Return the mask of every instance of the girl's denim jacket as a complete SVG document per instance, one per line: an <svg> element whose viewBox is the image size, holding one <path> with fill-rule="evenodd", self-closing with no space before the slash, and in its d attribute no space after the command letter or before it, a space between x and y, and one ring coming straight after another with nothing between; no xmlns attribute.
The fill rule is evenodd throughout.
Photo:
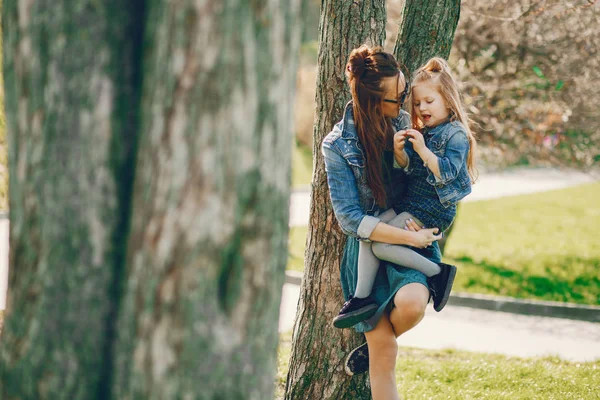
<svg viewBox="0 0 600 400"><path fill-rule="evenodd" d="M439 168L441 177L437 178L428 168L427 182L434 187L441 203L446 208L457 203L471 192L471 181L467 167L467 158L470 146L467 134L463 124L458 121L448 121L422 133L432 135L427 146L438 158ZM410 160L414 160L419 157L408 141L405 149ZM412 169L410 164L404 169L409 175Z"/></svg>
<svg viewBox="0 0 600 400"><path fill-rule="evenodd" d="M367 183L366 178L364 149L359 140L353 118L352 101L345 106L344 118L336 124L331 132L324 138L322 145L329 190L334 212L343 232L360 240L367 240L380 220L377 216L380 210ZM399 198L405 193L406 183L404 172L400 169L394 169L392 178L395 198ZM410 127L410 115L402 110L400 115L391 121L396 131Z"/></svg>

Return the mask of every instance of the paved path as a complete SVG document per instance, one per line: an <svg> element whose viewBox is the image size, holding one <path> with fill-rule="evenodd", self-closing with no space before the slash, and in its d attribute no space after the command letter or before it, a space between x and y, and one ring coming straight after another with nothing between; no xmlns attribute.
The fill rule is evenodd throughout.
<svg viewBox="0 0 600 400"><path fill-rule="evenodd" d="M527 169L516 169L504 172L481 174L471 193L463 201L467 202L523 194L559 189L591 182L600 178L577 171L546 168L529 168ZM295 190L291 197L290 206L290 226L306 226L308 222L310 198L310 190Z"/></svg>
<svg viewBox="0 0 600 400"><path fill-rule="evenodd" d="M526 357L556 355L563 359L574 361L591 361L600 359L600 324L596 323L544 317L534 317L447 305L441 313L437 313L429 306L421 323L398 339L398 343L403 346L432 349L441 349L450 348L477 352L498 353L513 356ZM286 332L292 330L300 291L300 286L285 283L280 310L279 331Z"/></svg>

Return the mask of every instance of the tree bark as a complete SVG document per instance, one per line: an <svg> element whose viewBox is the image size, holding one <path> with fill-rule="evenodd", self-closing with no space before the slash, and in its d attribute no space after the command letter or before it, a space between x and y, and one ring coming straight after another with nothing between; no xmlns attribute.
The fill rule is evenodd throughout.
<svg viewBox="0 0 600 400"><path fill-rule="evenodd" d="M114 394L118 399L137 398L160 399L196 397L210 399L273 399L278 333L279 307L287 257L287 247L293 114L292 109L300 35L298 22L301 0L263 3L226 1L203 6L192 3L178 8L152 3L148 11L146 39L154 44L145 56L148 63L144 84L142 136L139 149L132 229L127 260L127 285L119 321Z"/></svg>
<svg viewBox="0 0 600 400"><path fill-rule="evenodd" d="M372 45L383 45L385 37L385 1L349 2L326 0L321 3L321 12L317 85L313 148L313 171L309 226L305 256L305 269L294 329L290 364L286 385L286 399L358 399L369 398L370 394L365 374L350 378L344 372L345 357L351 349L364 342L364 336L357 334L352 330L338 330L333 327L331 322L344 302L340 284L340 264L346 237L340 230L331 205L322 155L320 148L322 140L340 118L350 95L345 76L345 65L351 50L366 42Z"/></svg>
<svg viewBox="0 0 600 400"><path fill-rule="evenodd" d="M0 397L12 399L84 399L100 397L110 369L110 348L114 337L111 322L115 317L119 300L117 289L121 275L125 234L129 217L133 154L137 125L136 104L139 100L141 25L137 1L123 3L115 1L5 1L3 5L5 103L9 151L10 269L7 313L0 351Z"/></svg>
<svg viewBox="0 0 600 400"><path fill-rule="evenodd" d="M267 5L229 1L212 3L181 1L166 2L137 0L130 2L4 0L3 14L7 128L9 137L11 248L8 312L0 346L0 397L11 399L209 398L220 399L265 399L273 397L279 306L286 262L292 126L292 109L300 32L298 18L304 1L271 1Z"/></svg>
<svg viewBox="0 0 600 400"><path fill-rule="evenodd" d="M460 0L426 0L418 1L406 0L399 28L399 32L394 50L395 55L398 61L405 65L409 73L413 73L430 58L437 56L447 59L451 50L455 32L460 17Z"/></svg>

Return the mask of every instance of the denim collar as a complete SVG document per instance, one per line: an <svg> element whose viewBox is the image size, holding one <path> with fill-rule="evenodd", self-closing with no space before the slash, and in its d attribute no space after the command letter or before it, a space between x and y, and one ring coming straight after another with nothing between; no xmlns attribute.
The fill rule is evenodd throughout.
<svg viewBox="0 0 600 400"><path fill-rule="evenodd" d="M448 119L432 128L425 127L424 126L422 134L427 134L432 136L436 134L437 133L444 131L447 125L451 123L451 121L448 117Z"/></svg>
<svg viewBox="0 0 600 400"><path fill-rule="evenodd" d="M345 105L341 136L345 139L351 139L358 140L358 134L354 123L353 114L353 110L352 101L350 101Z"/></svg>

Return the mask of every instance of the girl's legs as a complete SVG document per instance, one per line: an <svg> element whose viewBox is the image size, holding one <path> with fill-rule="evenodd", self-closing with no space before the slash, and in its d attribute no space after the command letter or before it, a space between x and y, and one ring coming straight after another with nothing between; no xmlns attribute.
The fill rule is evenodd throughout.
<svg viewBox="0 0 600 400"><path fill-rule="evenodd" d="M392 262L395 264L418 270L423 273L428 277L436 275L440 273L441 269L439 265L431 261L409 248L401 245L394 245L380 242L376 242L371 245L374 256L381 260ZM407 219L412 218L421 226L423 225L407 212L403 212L386 223L399 228L405 228Z"/></svg>
<svg viewBox="0 0 600 400"><path fill-rule="evenodd" d="M360 241L359 246L357 286L353 297L362 298L368 297L371 292L379 266L380 260L373 254L371 242ZM392 207L378 216L381 221L387 223L395 218L396 214Z"/></svg>
<svg viewBox="0 0 600 400"><path fill-rule="evenodd" d="M373 330L365 333L369 352L369 368L371 388L373 400L388 399L394 400L399 398L396 386L395 373L395 367L398 348L396 337L407 331L418 324L423 318L429 295L428 289L424 285L417 283L411 283L399 289L394 298L394 307L390 314L384 314Z"/></svg>

